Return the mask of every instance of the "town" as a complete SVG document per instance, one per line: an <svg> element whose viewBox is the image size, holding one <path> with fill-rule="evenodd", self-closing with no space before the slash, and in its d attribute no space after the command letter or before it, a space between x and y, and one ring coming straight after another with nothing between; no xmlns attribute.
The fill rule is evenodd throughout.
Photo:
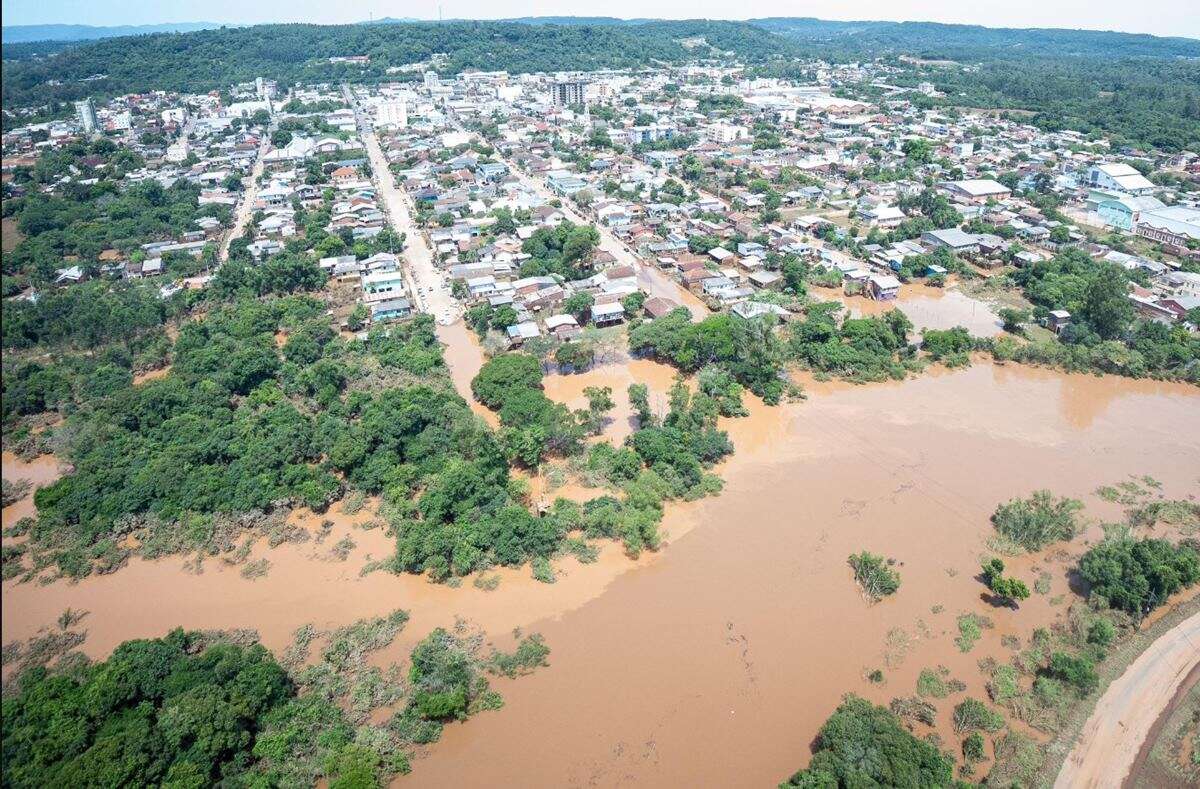
<svg viewBox="0 0 1200 789"><path fill-rule="evenodd" d="M777 18L741 21L572 18L419 22L372 17L368 22L171 26L62 40L6 27L3 123L3 766L5 785L438 786L1185 786L1200 780L1200 490L1200 125L1200 41L1112 32Z"/></svg>
<svg viewBox="0 0 1200 789"><path fill-rule="evenodd" d="M510 75L504 72L467 72L450 79L437 76L437 58L407 67L422 79L375 86L311 85L285 88L265 79L206 95L131 95L98 108L90 99L77 103L75 120L18 127L3 135L7 191L65 190L95 182L95 172L126 151L142 166L119 171L123 183L199 188L192 224L83 257L54 271L46 285L59 287L91 277L156 278L165 298L181 288L202 288L220 264L230 258L256 264L285 250L310 254L335 283L359 289L339 302L341 326L349 331L426 312L446 324L465 314L474 326L500 332L510 348L535 340L572 341L588 326L605 327L643 316L651 320L684 305L698 318L713 311L792 318L805 293L903 302L907 291L987 280L1073 249L1131 271L1130 303L1149 321L1195 327L1188 315L1200 305L1200 276L1184 264L1200 262L1200 197L1179 186L1200 172L1199 155L1146 156L1068 131L1048 133L992 113L944 113L919 109L913 98L934 92L933 85L891 86L886 66L816 63L813 84L743 78L737 65L650 71ZM56 150L75 158L58 178L42 187L13 177ZM1067 310L1035 310L1037 323L1057 333L1071 322ZM7 294L36 299L42 285L9 280ZM866 85L879 97L845 98Z"/></svg>

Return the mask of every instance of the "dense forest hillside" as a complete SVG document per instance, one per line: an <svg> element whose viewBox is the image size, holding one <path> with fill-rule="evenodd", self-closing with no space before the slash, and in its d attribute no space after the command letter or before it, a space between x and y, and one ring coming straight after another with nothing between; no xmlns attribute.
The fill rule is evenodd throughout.
<svg viewBox="0 0 1200 789"><path fill-rule="evenodd" d="M918 22L843 22L804 18L764 18L749 21L755 25L830 52L873 57L895 54L904 54L953 59L1018 59L1034 56L1161 57L1200 57L1200 40L1092 30L993 28L979 26Z"/></svg>
<svg viewBox="0 0 1200 789"><path fill-rule="evenodd" d="M704 48L687 49L678 40L702 35L712 47L751 62L798 51L796 44L746 23L696 21L692 22L650 22L627 27L579 25L534 25L512 22L462 22L326 26L312 25L273 25L105 40L71 49L44 60L9 64L2 87L5 107L55 100L69 100L96 93L121 93L155 88L192 91L210 89L263 76L286 81L381 77L388 67L425 60L433 53L448 53L451 73L470 68L519 72L634 67L661 61L679 62L705 54ZM328 57L369 54L371 61L368 67L328 63ZM106 75L105 79L79 82L95 75Z"/></svg>
<svg viewBox="0 0 1200 789"><path fill-rule="evenodd" d="M386 19L372 24L342 25L282 24L136 36L69 45L65 43L5 44L4 108L59 104L89 95L98 97L155 89L205 91L263 76L288 84L300 81L396 79L387 69L446 53L445 74L471 69L523 72L636 67L685 62L729 53L765 76L805 76L798 59L824 58L834 61L885 58L904 69L910 82L930 80L946 95L937 103L950 106L1010 109L1033 113L1033 122L1044 128L1069 128L1113 135L1116 142L1172 150L1200 146L1200 44L1199 40L1085 30L1002 29L917 22L836 22L799 18L767 18L747 22L630 20L602 17L541 17L499 21L412 22ZM369 65L330 63L330 57L368 54Z"/></svg>

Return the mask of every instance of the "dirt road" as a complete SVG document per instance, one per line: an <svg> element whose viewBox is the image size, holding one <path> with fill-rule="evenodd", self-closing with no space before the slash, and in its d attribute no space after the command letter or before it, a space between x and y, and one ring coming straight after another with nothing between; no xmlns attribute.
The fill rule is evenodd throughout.
<svg viewBox="0 0 1200 789"><path fill-rule="evenodd" d="M1133 765L1141 747L1163 708L1170 703L1181 683L1200 661L1200 613L1184 621L1156 640L1103 694L1059 774L1055 783L1055 789L1096 789L1120 787Z"/></svg>

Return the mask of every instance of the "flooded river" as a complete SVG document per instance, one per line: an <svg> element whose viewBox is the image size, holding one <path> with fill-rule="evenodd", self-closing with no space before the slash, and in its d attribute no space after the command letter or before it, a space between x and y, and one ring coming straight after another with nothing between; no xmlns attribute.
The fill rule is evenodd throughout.
<svg viewBox="0 0 1200 789"><path fill-rule="evenodd" d="M976 576L996 503L1043 486L1085 499L1091 515L1115 518L1119 513L1090 494L1098 486L1136 473L1153 475L1175 496L1196 491L1200 459L1200 398L1185 387L982 365L877 388L840 386L796 406L755 410L752 417L727 424L739 452L723 471L728 485L721 496L667 515L667 528L686 530L652 565L622 574L599 597L568 613L532 623L553 648L551 668L505 688L506 708L450 730L404 782L420 786L773 785L807 761L812 737L846 690L854 690L882 702L914 692L918 671L943 665L977 697L985 693L976 662L985 655L1007 660L1002 636L1026 638L1061 614L1069 603L1066 568L1099 529L1094 527L1055 560L1038 557L1009 562L1014 572L1033 581L1036 569L1051 572L1051 592L1031 598L1017 612L985 605ZM903 586L894 597L871 607L864 602L852 581L845 557L864 548L897 559ZM971 652L962 655L953 643L956 616L969 611L990 617L995 626ZM950 703L941 702L938 729L947 743L956 741L949 726ZM874 687L863 676L877 667L885 671L885 685Z"/></svg>
<svg viewBox="0 0 1200 789"><path fill-rule="evenodd" d="M183 570L182 560L134 561L120 572L74 584L3 584L3 639L25 638L53 621L66 607L88 610L86 652L100 657L127 638L160 635L171 627L254 627L273 650L287 645L293 629L309 621L325 627L405 607L413 614L398 650L461 615L500 638L515 626L545 634L551 666L521 680L499 682L505 707L451 727L398 785L449 786L771 786L807 762L811 739L846 690L883 702L912 694L919 670L943 665L981 698L980 657L1006 658L1002 635L1022 638L1061 615L1069 602L1066 567L1100 531L1096 525L1053 558L1029 557L1009 565L1031 584L1039 570L1051 573L1051 591L1010 610L987 606L975 578L996 503L1043 487L1085 500L1090 517L1116 519L1120 511L1091 492L1133 474L1154 476L1172 497L1200 491L1200 394L1188 386L1054 373L1011 365L978 364L965 370L939 370L908 381L860 387L831 382L810 387L808 401L771 409L755 404L750 417L725 422L738 453L720 469L727 486L719 497L667 507L667 546L633 563L609 545L594 565L563 559L555 585L534 583L527 568L502 571L499 589L435 586L418 578L359 572L369 558L383 558L392 548L382 529L361 530L372 514L307 516L311 530L326 516L336 524L324 542L255 549L273 564L265 577L252 580L212 559L199 576ZM648 382L661 408L673 371L646 361L546 379L548 394L579 408L585 385L612 386L617 407L605 434L618 441L631 429L625 389L632 380ZM903 585L896 595L874 606L863 602L845 559L863 549L896 558ZM962 655L953 643L956 616L967 611L989 616L995 625L972 651ZM462 326L445 328L456 384L480 358L477 344L461 342ZM345 562L329 558L329 548L345 534L357 543ZM942 701L937 729L950 746L949 703ZM885 684L871 685L864 675L882 668Z"/></svg>

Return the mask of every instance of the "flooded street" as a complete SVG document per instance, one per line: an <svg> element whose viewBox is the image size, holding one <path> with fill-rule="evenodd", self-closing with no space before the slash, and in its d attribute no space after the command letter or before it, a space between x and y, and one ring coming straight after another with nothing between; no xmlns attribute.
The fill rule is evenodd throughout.
<svg viewBox="0 0 1200 789"><path fill-rule="evenodd" d="M1011 569L1031 582L1041 570L1051 573L1051 592L1035 595L1016 610L988 606L975 575L991 529L988 518L998 503L1041 487L1085 500L1088 517L1117 519L1120 509L1093 496L1096 487L1144 474L1158 479L1172 498L1200 492L1200 395L1190 386L1056 373L1012 365L977 364L961 371L936 370L908 381L866 386L826 383L808 387L808 401L769 409L747 398L751 417L724 422L738 451L722 468L726 489L718 497L667 506L664 549L632 562L612 543L592 565L561 558L555 585L534 582L528 567L501 571L498 590L433 585L421 578L360 570L393 550L382 528L363 530L373 512L292 515L314 533L326 517L335 524L323 540L253 550L272 564L265 576L251 580L218 559L208 559L201 574L187 572L180 557L150 562L135 559L119 572L73 584L3 584L3 641L24 638L47 626L67 607L88 611L86 652L100 658L128 638L158 636L172 628L256 628L269 648L282 650L296 627L309 622L324 628L405 607L413 618L389 655L396 660L429 630L464 616L500 640L514 627L543 633L552 650L549 668L500 687L505 708L450 727L399 786L773 785L807 762L812 737L846 691L856 691L879 702L913 694L919 670L943 665L977 697L984 695L979 658L1008 659L1002 636L1027 637L1070 605L1066 571L1087 542L1101 535L1097 521L1064 551L1014 560ZM675 372L650 361L597 366L578 376L546 375L546 394L575 408L585 405L585 386L611 386L616 407L604 435L618 442L632 429L626 386L646 382L660 411ZM898 560L900 592L875 606L864 602L845 563L848 555L864 549ZM483 358L478 344L460 324L439 329L456 386L464 392ZM957 614L986 614L995 626L965 655L952 642ZM948 745L956 741L949 724L951 702L940 702L938 731ZM356 543L343 561L329 555L344 535ZM881 668L885 683L872 686L864 675ZM12 470L5 454L5 477L32 476Z"/></svg>

